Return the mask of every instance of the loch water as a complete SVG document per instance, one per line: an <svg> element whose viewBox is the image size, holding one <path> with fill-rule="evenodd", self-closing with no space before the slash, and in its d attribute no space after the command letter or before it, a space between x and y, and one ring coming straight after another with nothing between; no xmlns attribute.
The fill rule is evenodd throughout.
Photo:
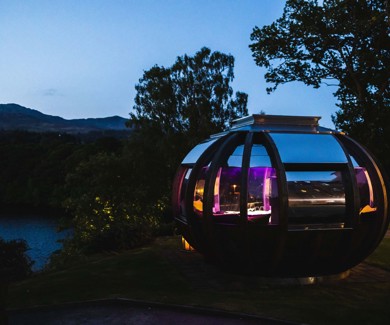
<svg viewBox="0 0 390 325"><path fill-rule="evenodd" d="M59 232L58 229L58 218L53 217L34 215L9 215L0 215L0 237L7 241L15 239L23 239L27 242L29 249L26 253L34 262L32 269L34 271L38 271L44 268L45 265L48 261L51 254L62 247L61 240L71 235L71 231L67 230Z"/></svg>

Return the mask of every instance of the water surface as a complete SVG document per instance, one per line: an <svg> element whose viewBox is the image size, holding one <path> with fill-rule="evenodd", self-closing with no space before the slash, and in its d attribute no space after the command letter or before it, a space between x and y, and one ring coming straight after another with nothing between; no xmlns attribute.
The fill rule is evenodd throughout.
<svg viewBox="0 0 390 325"><path fill-rule="evenodd" d="M26 240L29 247L27 254L35 263L32 268L35 271L41 270L48 261L50 255L55 251L61 248L62 244L58 241L70 235L70 231L57 232L58 219L54 218L32 215L14 216L16 215L0 215L0 237L5 240L22 239Z"/></svg>

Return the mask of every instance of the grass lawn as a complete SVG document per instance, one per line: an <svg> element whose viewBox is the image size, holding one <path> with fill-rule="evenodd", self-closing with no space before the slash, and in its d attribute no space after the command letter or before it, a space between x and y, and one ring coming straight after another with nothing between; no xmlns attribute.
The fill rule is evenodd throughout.
<svg viewBox="0 0 390 325"><path fill-rule="evenodd" d="M201 256L196 252L192 253L181 252L179 237L158 238L151 246L117 254L103 254L92 257L86 261L62 271L42 273L22 282L12 284L9 288L7 301L9 309L40 305L56 304L66 302L120 297L147 301L207 307L253 314L313 324L386 324L390 318L390 281L368 281L356 282L341 280L335 283L307 285L289 284L257 277L249 277L222 273L211 265L205 264ZM390 270L390 238L385 238L374 254L369 257L366 262L383 270Z"/></svg>

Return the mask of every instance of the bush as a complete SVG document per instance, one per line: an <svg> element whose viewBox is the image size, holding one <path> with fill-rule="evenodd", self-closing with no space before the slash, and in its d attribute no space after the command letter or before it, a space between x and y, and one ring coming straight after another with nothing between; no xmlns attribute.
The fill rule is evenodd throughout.
<svg viewBox="0 0 390 325"><path fill-rule="evenodd" d="M75 215L72 222L73 236L63 241L63 248L51 256L47 269L60 269L86 259L88 255L106 251L118 251L138 247L151 242L159 231L160 227L160 219L157 212L164 209L162 203L157 205L154 209L149 208L141 209L139 204L114 203L108 200L97 197L93 199L85 197L73 203L73 211Z"/></svg>
<svg viewBox="0 0 390 325"><path fill-rule="evenodd" d="M73 220L73 225L74 235L71 240L79 247L87 253L109 250L117 250L133 248L151 241L159 224L158 219L151 214L146 210L140 211L135 204L116 204L97 196L89 205L89 209L78 209Z"/></svg>
<svg viewBox="0 0 390 325"><path fill-rule="evenodd" d="M160 172L161 159L157 159L151 161L150 157L138 157L143 154L142 148L134 146L129 146L121 152L113 153L101 153L93 156L79 164L75 170L67 175L65 189L67 197L63 204L69 215L73 216L71 223L73 237L64 241L62 251L52 256L49 268L60 268L86 258L87 255L104 251L115 251L139 247L152 241L156 235L173 234L172 216L168 216L170 197L170 182L165 182L166 175Z"/></svg>
<svg viewBox="0 0 390 325"><path fill-rule="evenodd" d="M0 276L3 281L8 282L20 280L24 279L32 274L31 268L34 262L25 254L28 249L27 241L21 240L16 240L6 241L0 238Z"/></svg>

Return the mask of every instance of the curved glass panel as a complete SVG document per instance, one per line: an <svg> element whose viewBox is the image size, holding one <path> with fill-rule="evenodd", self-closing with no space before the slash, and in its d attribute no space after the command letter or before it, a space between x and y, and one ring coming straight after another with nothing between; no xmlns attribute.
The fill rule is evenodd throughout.
<svg viewBox="0 0 390 325"><path fill-rule="evenodd" d="M360 200L360 208L359 215L369 215L373 213L371 212L376 212L377 208L374 199L374 193L372 184L371 179L367 170L367 169L359 164L354 156L350 155L351 160L355 171L356 181L357 181L358 189Z"/></svg>
<svg viewBox="0 0 390 325"><path fill-rule="evenodd" d="M183 219L186 219L185 214L185 194L187 189L189 177L191 173L192 169L190 168L189 168L185 170L184 169L183 176L179 189L179 217Z"/></svg>
<svg viewBox="0 0 390 325"><path fill-rule="evenodd" d="M242 163L242 159L244 147L244 145L238 145L232 154L229 158L227 162L228 167L241 167Z"/></svg>
<svg viewBox="0 0 390 325"><path fill-rule="evenodd" d="M346 208L345 191L342 172L338 171L288 171L286 174L288 190L289 216L289 223L320 223L343 222L345 219Z"/></svg>
<svg viewBox="0 0 390 325"><path fill-rule="evenodd" d="M359 215L375 212L377 208L374 201L374 196L372 183L368 173L366 169L362 167L355 167L355 172L360 200L360 208Z"/></svg>
<svg viewBox="0 0 390 325"><path fill-rule="evenodd" d="M272 206L275 202L274 199L277 199L277 194L276 173L274 168L268 167L252 167L249 169L248 182L248 220L253 221L264 219L268 223L271 216Z"/></svg>
<svg viewBox="0 0 390 325"><path fill-rule="evenodd" d="M214 203L213 212L216 216L238 214L240 213L240 194L241 172L241 167L223 167L219 169L217 177L215 184L214 193Z"/></svg>
<svg viewBox="0 0 390 325"><path fill-rule="evenodd" d="M196 163L196 162L200 156L209 146L215 142L218 138L212 138L201 143L194 147L187 155L182 162L182 164L192 164Z"/></svg>
<svg viewBox="0 0 390 325"><path fill-rule="evenodd" d="M193 205L194 211L198 216L202 216L203 214L203 208L204 190L206 174L207 174L209 167L207 167L209 166L203 167L196 182L194 193L194 198Z"/></svg>
<svg viewBox="0 0 390 325"><path fill-rule="evenodd" d="M250 166L248 174L248 185L247 212L248 220L252 222L272 223L277 224L277 209L273 211L272 207L276 207L278 194L277 191L277 181L275 168L272 168L270 158L264 145L259 143L258 139L255 139L255 143L252 145L250 161Z"/></svg>
<svg viewBox="0 0 390 325"><path fill-rule="evenodd" d="M373 166L368 153L358 144L347 136L343 136L339 135L338 138L343 144L348 152L350 158L355 172L355 179L357 184L357 188L359 196L360 207L359 208L359 215L364 218L374 216L378 216L379 207L382 201L381 197L383 194L383 185L378 182L378 170Z"/></svg>
<svg viewBox="0 0 390 325"><path fill-rule="evenodd" d="M348 161L346 155L335 137L330 134L304 134L270 133L271 138L273 139L278 150L283 163L347 163Z"/></svg>
<svg viewBox="0 0 390 325"><path fill-rule="evenodd" d="M214 196L213 215L217 217L216 221L221 221L232 222L236 220L240 212L240 195L241 177L242 173L241 170L244 146L242 143L235 147L233 152L226 160L218 170L214 188Z"/></svg>
<svg viewBox="0 0 390 325"><path fill-rule="evenodd" d="M270 158L263 144L253 144L252 146L250 162L250 167L272 167L271 163Z"/></svg>

